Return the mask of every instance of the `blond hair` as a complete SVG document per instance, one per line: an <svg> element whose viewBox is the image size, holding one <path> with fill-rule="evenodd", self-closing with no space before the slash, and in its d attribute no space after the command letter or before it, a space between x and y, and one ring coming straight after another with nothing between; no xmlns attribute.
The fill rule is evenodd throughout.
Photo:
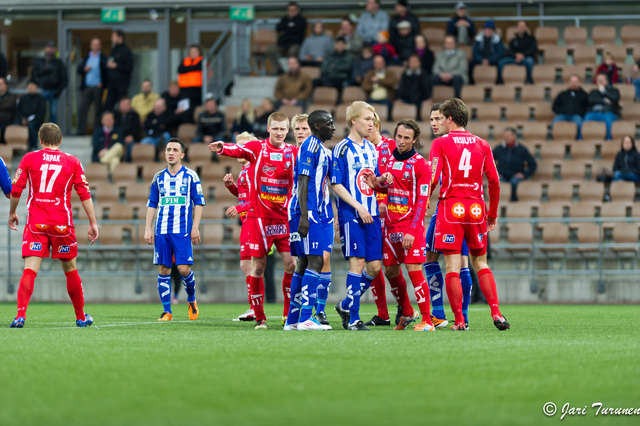
<svg viewBox="0 0 640 426"><path fill-rule="evenodd" d="M243 99L240 109L236 115L236 120L239 124L240 123L242 119L242 117L244 114L246 119L249 124L253 124L255 121L255 111L251 102L249 99ZM249 107L249 111L245 114L242 107L245 102L248 103Z"/></svg>
<svg viewBox="0 0 640 426"><path fill-rule="evenodd" d="M44 123L40 128L38 132L38 137L42 144L48 146L60 146L62 139L62 133L59 127L54 123L48 122L50 123Z"/></svg>
<svg viewBox="0 0 640 426"><path fill-rule="evenodd" d="M291 120L291 127L294 129L299 122L306 122L308 123L309 116L308 114L304 114L300 113L302 114L296 114Z"/></svg>
<svg viewBox="0 0 640 426"><path fill-rule="evenodd" d="M236 143L242 143L254 140L258 140L256 136L252 133L245 131L245 132L238 134L235 139Z"/></svg>
<svg viewBox="0 0 640 426"><path fill-rule="evenodd" d="M363 101L353 101L349 107L347 107L346 114L346 119L347 125L350 129L352 126L352 121L359 119L365 110L367 110L375 114L375 108L369 104Z"/></svg>
<svg viewBox="0 0 640 426"><path fill-rule="evenodd" d="M374 116L373 123L374 129L380 130L381 128L381 121L379 115L378 116L377 112L374 112Z"/></svg>
<svg viewBox="0 0 640 426"><path fill-rule="evenodd" d="M281 122L286 122L288 128L289 126L289 119L286 114L278 111L273 113L268 117L267 126L268 127L270 127L272 122L274 121Z"/></svg>

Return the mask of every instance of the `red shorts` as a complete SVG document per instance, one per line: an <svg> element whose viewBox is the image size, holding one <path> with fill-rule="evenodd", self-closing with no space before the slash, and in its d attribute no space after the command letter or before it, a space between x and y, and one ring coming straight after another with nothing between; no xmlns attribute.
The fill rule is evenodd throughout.
<svg viewBox="0 0 640 426"><path fill-rule="evenodd" d="M417 235L410 249L406 250L402 248L402 244L405 232L409 229L405 227L400 226L393 228L386 227L383 242L383 266L388 266L400 264L423 264L426 260L426 232L424 227Z"/></svg>
<svg viewBox="0 0 640 426"><path fill-rule="evenodd" d="M476 256L486 254L487 229L486 204L481 200L477 200L457 198L444 199L439 203L434 237L436 250L441 252L445 255L457 254L461 253L462 241L466 240L471 255Z"/></svg>
<svg viewBox="0 0 640 426"><path fill-rule="evenodd" d="M290 252L289 237L289 224L287 219L266 219L262 218L248 217L243 225L243 229L247 227L248 240L249 246L249 253L251 257L266 257L274 244L279 253Z"/></svg>
<svg viewBox="0 0 640 426"><path fill-rule="evenodd" d="M77 242L74 228L64 225L59 225L27 224L24 229L22 248L22 257L34 256L44 258L49 257L50 249L50 245L52 248L52 259L71 259L77 257Z"/></svg>
<svg viewBox="0 0 640 426"><path fill-rule="evenodd" d="M243 223L241 230L240 239L240 260L251 260L251 256L249 252L249 244L248 237L249 239L248 230L248 226Z"/></svg>

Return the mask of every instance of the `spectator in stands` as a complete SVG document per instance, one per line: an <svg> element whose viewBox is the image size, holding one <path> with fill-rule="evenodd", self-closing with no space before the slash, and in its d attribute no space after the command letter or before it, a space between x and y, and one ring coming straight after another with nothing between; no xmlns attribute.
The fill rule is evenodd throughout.
<svg viewBox="0 0 640 426"><path fill-rule="evenodd" d="M9 93L7 79L0 77L0 143L5 144L4 134L7 126L13 124L15 121L15 116L17 100L17 96L13 94Z"/></svg>
<svg viewBox="0 0 640 426"><path fill-rule="evenodd" d="M421 34L415 35L415 42L414 40L415 48L414 53L418 55L420 59L422 68L427 75L431 75L432 73L434 62L434 56L433 52L429 49L428 42L425 36Z"/></svg>
<svg viewBox="0 0 640 426"><path fill-rule="evenodd" d="M347 85L357 86L361 86L364 77L369 71L373 69L373 54L372 49L369 45L365 45L362 49L360 59L355 61L354 64L351 79Z"/></svg>
<svg viewBox="0 0 640 426"><path fill-rule="evenodd" d="M603 54L603 62L599 66L596 71L596 75L603 73L607 75L608 81L612 84L616 84L621 82L618 71L618 67L614 60L613 55L608 51ZM597 83L596 78L594 78L594 83Z"/></svg>
<svg viewBox="0 0 640 426"><path fill-rule="evenodd" d="M502 83L502 70L504 66L512 64L519 65L526 67L526 82L531 85L533 81L531 77L537 51L537 42L535 37L528 32L526 21L518 21L517 28L515 36L509 43L509 48L504 58L499 61L498 78L499 82Z"/></svg>
<svg viewBox="0 0 640 426"><path fill-rule="evenodd" d="M262 100L261 109L261 113L256 119L254 123L254 129L253 133L261 139L266 139L269 135L267 128L268 119L269 115L275 111L274 103L270 98L266 98Z"/></svg>
<svg viewBox="0 0 640 426"><path fill-rule="evenodd" d="M639 102L640 100L640 78L634 78L632 82L635 88L635 94L634 101ZM637 74L640 70L640 58L633 66L633 73Z"/></svg>
<svg viewBox="0 0 640 426"><path fill-rule="evenodd" d="M165 101L168 112L174 116L174 124L176 128L170 130L171 134L175 134L178 126L184 123L193 123L193 109L190 104L190 99L182 94L179 85L177 81L171 81L168 87L168 90L162 93L161 96Z"/></svg>
<svg viewBox="0 0 640 426"><path fill-rule="evenodd" d="M241 104L241 108L238 112L233 122L231 132L234 140L237 135L242 133L247 132L251 133L254 129L253 127L256 120L255 111L251 103L248 99L244 99Z"/></svg>
<svg viewBox="0 0 640 426"><path fill-rule="evenodd" d="M19 98L16 113L16 124L24 126L28 126L29 132L28 151L34 151L39 148L38 139L38 132L40 127L44 121L46 110L46 102L42 96L38 93L38 86L36 82L32 80L27 85L27 94Z"/></svg>
<svg viewBox="0 0 640 426"><path fill-rule="evenodd" d="M415 36L412 32L410 21L401 21L397 27L398 34L394 43L393 41L392 43L398 55L399 61L406 67L409 56L415 52Z"/></svg>
<svg viewBox="0 0 640 426"><path fill-rule="evenodd" d="M174 118L167 110L166 104L164 98L158 98L154 103L153 109L147 116L144 122L144 133L145 137L141 140L141 144L152 144L158 147L163 146L171 137L170 131L174 125Z"/></svg>
<svg viewBox="0 0 640 426"><path fill-rule="evenodd" d="M203 142L207 144L217 141L225 139L226 129L226 120L224 114L219 112L217 102L215 98L211 97L205 101L205 111L198 116L197 126L197 134L193 141L194 142Z"/></svg>
<svg viewBox="0 0 640 426"><path fill-rule="evenodd" d="M581 132L581 128L585 114L589 105L589 95L582 89L580 77L576 74L572 74L569 79L569 89L559 93L553 102L552 109L556 115L550 124L552 128L557 121L567 121L576 123L577 127L577 139L582 139Z"/></svg>
<svg viewBox="0 0 640 426"><path fill-rule="evenodd" d="M154 109L155 101L160 97L157 93L153 92L152 82L148 79L145 79L141 84L141 92L137 94L132 98L131 103L132 108L137 112L140 117L142 123L145 121L148 114Z"/></svg>
<svg viewBox="0 0 640 426"><path fill-rule="evenodd" d="M202 104L202 88L203 80L202 61L203 59L201 47L194 44L189 47L189 56L179 65L178 70L177 82L180 90L180 96L189 100L189 104L190 118L188 122L192 122L193 110Z"/></svg>
<svg viewBox="0 0 640 426"><path fill-rule="evenodd" d="M45 47L45 53L44 57L37 60L32 69L32 80L36 81L42 92L42 96L49 105L50 122L57 123L57 113L59 98L62 92L66 88L68 81L67 71L62 61L56 57L56 43L50 40Z"/></svg>
<svg viewBox="0 0 640 426"><path fill-rule="evenodd" d="M78 124L77 135L82 136L86 135L87 125L87 116L91 105L94 104L94 127L98 127L102 113L102 95L107 82L107 57L101 51L101 38L93 37L90 43L90 51L86 57L81 61L77 68L77 74L80 75L80 90L81 92L80 103L78 107Z"/></svg>
<svg viewBox="0 0 640 426"><path fill-rule="evenodd" d="M408 2L407 0L397 0L394 7L396 14L391 19L389 25L390 41L397 49L397 44L399 35L398 26L401 22L405 21L410 24L410 34L413 38L420 33L420 24L417 16L410 12Z"/></svg>
<svg viewBox="0 0 640 426"><path fill-rule="evenodd" d="M357 32L365 43L372 44L372 45L376 43L378 34L382 31L389 31L389 18L388 14L380 9L380 0L366 0L365 11L360 16L358 23Z"/></svg>
<svg viewBox="0 0 640 426"><path fill-rule="evenodd" d="M421 66L420 59L417 54L412 54L408 60L408 68L403 72L396 97L404 103L417 105L417 118L419 121L421 105L424 100L431 99L432 94L430 77L424 71Z"/></svg>
<svg viewBox="0 0 640 426"><path fill-rule="evenodd" d="M504 56L504 45L502 39L495 31L496 27L494 21L486 21L483 27L483 31L476 36L473 48L471 67L470 72L473 73L473 67L477 65L487 65L498 66L499 62Z"/></svg>
<svg viewBox="0 0 640 426"><path fill-rule="evenodd" d="M463 85L468 83L468 62L465 54L461 49L457 48L455 38L451 35L446 35L444 42L444 49L437 54L433 68L432 85L446 85L454 87L455 97L460 98L461 90Z"/></svg>
<svg viewBox="0 0 640 426"><path fill-rule="evenodd" d="M305 36L307 23L305 18L301 15L299 4L292 0L287 7L287 13L276 26L276 30L278 34L277 44L267 48L265 53L271 62L274 69L279 75L283 71L279 61L282 56L289 57L293 56L297 57Z"/></svg>
<svg viewBox="0 0 640 426"><path fill-rule="evenodd" d="M366 74L362 84L362 88L367 94L367 102L387 105L390 118L391 114L392 102L394 98L394 89L397 83L395 74L387 69L385 59L380 55L375 55L373 61L373 69ZM388 117L382 117L385 119L390 120Z"/></svg>
<svg viewBox="0 0 640 426"><path fill-rule="evenodd" d="M374 45L372 49L374 56L379 55L383 57L387 63L392 64L397 64L399 60L397 52L394 47L388 41L389 35L389 31L382 31L378 33L377 39L378 43Z"/></svg>
<svg viewBox="0 0 640 426"><path fill-rule="evenodd" d="M354 24L349 17L343 17L341 23L340 30L336 38L342 37L344 39L346 46L346 50L352 54L355 59L360 55L361 50L363 47L363 40L357 32Z"/></svg>
<svg viewBox="0 0 640 426"><path fill-rule="evenodd" d="M613 171L614 173L612 181L629 181L639 183L640 181L640 154L636 148L634 139L631 135L627 135L622 138L621 145L621 149L616 156L613 167Z"/></svg>
<svg viewBox="0 0 640 426"><path fill-rule="evenodd" d="M92 162L99 162L108 166L110 172L113 172L120 163L124 151L122 135L122 129L115 127L115 120L113 112L109 111L105 111L102 115L101 122L102 126L97 126L93 133L93 143Z"/></svg>
<svg viewBox="0 0 640 426"><path fill-rule="evenodd" d="M7 61L5 56L1 51L0 53L0 78L6 78L7 76L8 70Z"/></svg>
<svg viewBox="0 0 640 426"><path fill-rule="evenodd" d="M346 44L344 38L338 37L336 40L333 51L322 64L322 68L321 77L313 82L314 86L336 87L340 95L342 91L343 83L347 81L352 74L354 61L351 53L346 50Z"/></svg>
<svg viewBox="0 0 640 426"><path fill-rule="evenodd" d="M455 7L455 13L452 19L448 22L447 29L447 34L454 36L454 39L458 44L471 45L475 35L476 30L474 24L468 16L466 5L462 2L458 2Z"/></svg>
<svg viewBox="0 0 640 426"><path fill-rule="evenodd" d="M115 126L122 129L123 140L125 145L127 154L126 159L129 163L131 160L131 151L134 143L140 142L140 131L141 121L139 116L131 107L131 102L128 96L124 96L119 100L118 109L114 112Z"/></svg>
<svg viewBox="0 0 640 426"><path fill-rule="evenodd" d="M113 31L111 35L112 49L107 64L107 80L108 92L104 107L104 110L113 110L115 106L122 97L127 96L132 72L134 67L132 52L125 43L125 35L123 31L119 29Z"/></svg>
<svg viewBox="0 0 640 426"><path fill-rule="evenodd" d="M537 165L536 161L526 147L517 141L517 132L515 128L510 127L505 129L503 142L493 149L494 158L499 176L501 181L511 183L511 201L518 201L517 192L517 186L521 181L529 178L535 173Z"/></svg>
<svg viewBox="0 0 640 426"><path fill-rule="evenodd" d="M300 71L300 64L296 56L288 58L288 66L289 70L286 74L282 74L278 79L276 83L274 94L276 101L276 108L278 109L282 106L299 106L305 109L313 88L313 85L310 77Z"/></svg>
<svg viewBox="0 0 640 426"><path fill-rule="evenodd" d="M321 22L315 22L312 27L312 34L303 41L299 56L300 61L302 66L320 66L325 58L330 54L333 49L333 39L325 32L325 25Z"/></svg>
<svg viewBox="0 0 640 426"><path fill-rule="evenodd" d="M620 93L618 89L609 84L608 78L607 74L601 73L596 76L596 88L590 92L588 97L589 103L589 108L587 113L584 118L584 122L591 121L598 121L606 123L606 139L611 141L611 131L612 123L620 118L620 107L619 103L620 97Z"/></svg>

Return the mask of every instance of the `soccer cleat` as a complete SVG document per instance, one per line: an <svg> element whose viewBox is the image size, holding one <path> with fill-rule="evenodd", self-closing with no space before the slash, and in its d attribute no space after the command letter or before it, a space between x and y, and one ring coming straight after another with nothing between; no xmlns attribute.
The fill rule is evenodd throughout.
<svg viewBox="0 0 640 426"><path fill-rule="evenodd" d="M172 313L167 312L163 312L158 320L159 321L171 321L172 319Z"/></svg>
<svg viewBox="0 0 640 426"><path fill-rule="evenodd" d="M366 326L388 326L392 323L390 323L390 319L385 320L380 317L378 315L374 315L371 320L365 323Z"/></svg>
<svg viewBox="0 0 640 426"><path fill-rule="evenodd" d="M423 321L419 323L414 325L414 331L435 331L435 327L432 323L425 321Z"/></svg>
<svg viewBox="0 0 640 426"><path fill-rule="evenodd" d="M446 328L448 324L448 322L445 317L445 319L440 319L436 317L433 315L431 315L431 321L435 328Z"/></svg>
<svg viewBox="0 0 640 426"><path fill-rule="evenodd" d="M465 330L469 331L467 330L469 330L469 325L468 321L465 321Z"/></svg>
<svg viewBox="0 0 640 426"><path fill-rule="evenodd" d="M341 306L341 302L339 302L335 305L335 309L341 318L343 328L347 330L349 329L349 325L350 317L349 311L343 310Z"/></svg>
<svg viewBox="0 0 640 426"><path fill-rule="evenodd" d="M25 317L16 317L13 321L10 326L10 328L23 328L24 326L25 321Z"/></svg>
<svg viewBox="0 0 640 426"><path fill-rule="evenodd" d="M501 315L497 315L493 317L494 321L494 324L498 330L503 331L507 330L510 328L510 324L509 324L504 316Z"/></svg>
<svg viewBox="0 0 640 426"><path fill-rule="evenodd" d="M362 331L369 331L370 329L364 325L364 323L360 320L359 320L354 323L349 325L347 330Z"/></svg>
<svg viewBox="0 0 640 426"><path fill-rule="evenodd" d="M321 324L316 320L312 318L310 318L302 323L298 323L297 330L302 331L314 331L319 330L323 331L330 330L333 328L329 325L325 325Z"/></svg>
<svg viewBox="0 0 640 426"><path fill-rule="evenodd" d="M266 330L267 328L267 324L266 320L258 320L256 323L256 325L254 327L255 330Z"/></svg>
<svg viewBox="0 0 640 426"><path fill-rule="evenodd" d="M238 320L243 321L255 321L255 314L253 309L248 309L248 310L239 316L238 315Z"/></svg>
<svg viewBox="0 0 640 426"><path fill-rule="evenodd" d="M414 321L420 317L420 313L416 310L414 308L413 314L409 316L401 316L398 325L393 329L396 330L404 330L410 323Z"/></svg>
<svg viewBox="0 0 640 426"><path fill-rule="evenodd" d="M287 320L287 316L282 316L281 321L283 327L285 325Z"/></svg>
<svg viewBox="0 0 640 426"><path fill-rule="evenodd" d="M192 302L188 302L188 311L189 319L193 321L197 319L199 314L198 307L197 308L197 303L195 300Z"/></svg>
<svg viewBox="0 0 640 426"><path fill-rule="evenodd" d="M297 329L298 323L294 323L296 324L286 324L283 326L283 330L286 331L298 330Z"/></svg>
<svg viewBox="0 0 640 426"><path fill-rule="evenodd" d="M451 326L451 330L458 331L466 331L467 329L464 323L453 323L455 324Z"/></svg>
<svg viewBox="0 0 640 426"><path fill-rule="evenodd" d="M85 320L76 320L76 326L79 327L84 327L91 326L93 323L93 319L89 314L85 313Z"/></svg>
<svg viewBox="0 0 640 426"><path fill-rule="evenodd" d="M326 314L325 312L319 312L315 314L315 318L317 321L319 323L323 325L329 325Z"/></svg>
<svg viewBox="0 0 640 426"><path fill-rule="evenodd" d="M397 305L397 308L395 320L395 324L398 325L402 316L402 307L399 305Z"/></svg>

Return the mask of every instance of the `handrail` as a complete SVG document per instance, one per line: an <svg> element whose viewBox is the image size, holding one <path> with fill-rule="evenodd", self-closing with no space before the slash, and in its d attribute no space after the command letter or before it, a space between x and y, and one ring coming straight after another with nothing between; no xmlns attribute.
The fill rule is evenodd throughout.
<svg viewBox="0 0 640 426"><path fill-rule="evenodd" d="M203 82L202 87L202 100L204 101L208 95L213 95L216 99L220 99L225 89L233 80L237 67L236 55L234 51L237 28L237 24L234 22L219 36L203 58L202 63ZM211 78L209 74L211 71Z"/></svg>

